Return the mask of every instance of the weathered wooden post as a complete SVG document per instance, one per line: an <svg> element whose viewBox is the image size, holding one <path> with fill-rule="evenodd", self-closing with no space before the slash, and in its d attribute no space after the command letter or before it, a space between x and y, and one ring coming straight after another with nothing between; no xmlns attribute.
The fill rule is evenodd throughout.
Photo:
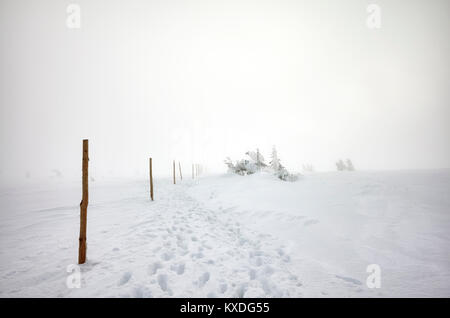
<svg viewBox="0 0 450 318"><path fill-rule="evenodd" d="M182 180L182 173L181 168L181 164L179 161L179 168L180 180Z"/></svg>
<svg viewBox="0 0 450 318"><path fill-rule="evenodd" d="M192 164L192 179L194 179L194 164Z"/></svg>
<svg viewBox="0 0 450 318"><path fill-rule="evenodd" d="M173 183L176 184L176 179L175 164L175 160L173 160Z"/></svg>
<svg viewBox="0 0 450 318"><path fill-rule="evenodd" d="M154 200L153 191L153 185L152 168L152 158L149 158L149 163L150 179L150 196L152 201Z"/></svg>
<svg viewBox="0 0 450 318"><path fill-rule="evenodd" d="M79 251L78 264L84 264L86 260L86 243L87 221L87 217L88 195L88 163L89 159L88 148L88 141L86 138L83 142L82 170L82 200L80 204L80 226L79 247Z"/></svg>

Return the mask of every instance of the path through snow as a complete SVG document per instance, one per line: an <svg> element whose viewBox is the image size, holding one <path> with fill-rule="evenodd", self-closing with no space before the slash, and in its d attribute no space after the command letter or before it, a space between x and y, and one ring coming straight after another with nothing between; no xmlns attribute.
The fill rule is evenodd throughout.
<svg viewBox="0 0 450 318"><path fill-rule="evenodd" d="M183 181L174 186L168 179L155 179L155 202L149 200L148 183L144 180L116 180L91 182L88 212L87 263L81 266L82 284L80 289L67 289L68 266L77 262L80 194L79 183L65 183L55 180L44 186L0 187L0 297L272 297L306 297L450 296L450 238L448 231L450 224L449 206L450 172L415 172L324 174L308 176L295 183L282 182L268 175L246 177L220 176ZM366 267L372 263L380 265L382 270L382 289L369 289L366 285Z"/></svg>
<svg viewBox="0 0 450 318"><path fill-rule="evenodd" d="M97 185L91 186L91 201L88 212L88 262L81 266L82 289L67 289L65 282L70 274L66 272L66 266L76 261L77 249L78 205L25 211L12 205L7 193L3 193L2 206L9 205L19 217L6 219L2 227L9 230L2 233L1 286L0 296L13 296L156 297L293 297L303 296L301 279L292 273L290 256L285 253L283 243L267 234L250 230L238 220L229 217L226 210L212 210L205 207L186 193L186 189L194 185L190 180L173 186L168 180L157 180L156 185L155 201L151 202L147 197L146 182L127 182L118 187ZM48 195L50 191L30 191L22 196L39 200L42 194ZM50 198L46 205L51 206Z"/></svg>

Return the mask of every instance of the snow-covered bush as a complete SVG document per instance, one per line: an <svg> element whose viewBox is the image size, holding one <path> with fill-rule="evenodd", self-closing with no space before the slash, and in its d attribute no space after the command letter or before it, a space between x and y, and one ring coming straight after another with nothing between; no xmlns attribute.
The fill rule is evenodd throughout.
<svg viewBox="0 0 450 318"><path fill-rule="evenodd" d="M252 162L248 160L244 159L237 161L233 164L232 160L228 157L225 161L225 163L228 167L228 171L234 173L241 175L253 174L254 173L258 170L256 163Z"/></svg>
<svg viewBox="0 0 450 318"><path fill-rule="evenodd" d="M228 168L228 172L234 172L235 167L231 159L232 158L227 157L224 161L224 162L227 166Z"/></svg>
<svg viewBox="0 0 450 318"><path fill-rule="evenodd" d="M289 172L288 171L287 169L281 166L274 174L280 179L284 181L289 181L294 182L292 181L297 181L299 177L299 174L293 174Z"/></svg>
<svg viewBox="0 0 450 318"><path fill-rule="evenodd" d="M281 164L279 159L278 158L277 152L275 146L274 146L272 150L272 159L270 163L270 167L275 171L276 171L280 170Z"/></svg>
<svg viewBox="0 0 450 318"><path fill-rule="evenodd" d="M237 161L237 162L235 166L235 173L242 174L240 175L252 174L258 171L258 167L257 164L248 160L242 159L244 160Z"/></svg>
<svg viewBox="0 0 450 318"><path fill-rule="evenodd" d="M247 154L255 165L258 171L259 170L260 170L266 167L267 167L267 165L264 161L264 158L260 153L258 148L256 152L252 151L250 151L246 152L246 156Z"/></svg>
<svg viewBox="0 0 450 318"><path fill-rule="evenodd" d="M338 171L344 171L345 169L345 162L344 164L343 160L340 159L340 160L336 162L336 166Z"/></svg>
<svg viewBox="0 0 450 318"><path fill-rule="evenodd" d="M270 168L277 177L282 180L287 181L294 181L298 180L298 174L293 174L288 171L281 163L278 157L278 155L275 146L274 146L272 150L272 159L270 163Z"/></svg>
<svg viewBox="0 0 450 318"><path fill-rule="evenodd" d="M340 160L336 162L336 166L338 171L353 171L355 170L352 162L350 159L347 159L345 163L344 162L341 158Z"/></svg>
<svg viewBox="0 0 450 318"><path fill-rule="evenodd" d="M280 161L277 154L275 147L273 147L272 154L272 159L268 166L264 161L264 157L260 153L258 148L256 152L252 151L245 152L250 159L246 159L238 160L233 164L232 160L228 157L226 158L225 163L228 167L228 171L234 173L241 175L247 175L255 173L259 171L265 171L273 174L282 180L287 181L295 181L298 179L298 175L289 173L287 169L281 165Z"/></svg>
<svg viewBox="0 0 450 318"><path fill-rule="evenodd" d="M349 171L353 171L355 170L352 162L350 159L347 159L346 162L346 169Z"/></svg>

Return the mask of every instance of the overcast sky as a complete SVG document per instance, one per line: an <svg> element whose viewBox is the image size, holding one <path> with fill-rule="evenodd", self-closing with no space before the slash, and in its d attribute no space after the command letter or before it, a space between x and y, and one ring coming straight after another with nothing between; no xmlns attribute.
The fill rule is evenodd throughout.
<svg viewBox="0 0 450 318"><path fill-rule="evenodd" d="M0 0L0 180L6 182L10 177L51 176L55 168L65 176L79 176L82 138L89 138L92 175L147 175L147 157L154 157L156 174L169 174L172 159L181 160L186 167L194 161L205 163L211 171L225 170L223 158L240 159L245 151L258 147L267 158L273 145L277 146L281 161L291 170L300 170L302 163L312 163L317 170L335 170L334 162L340 158L351 158L357 169L413 169L450 168L450 45L449 24L450 0L423 1L413 0L368 1L232 0L122 1ZM68 29L66 8L72 2L81 5L81 29ZM377 3L381 9L381 29L369 29L366 24L368 3Z"/></svg>

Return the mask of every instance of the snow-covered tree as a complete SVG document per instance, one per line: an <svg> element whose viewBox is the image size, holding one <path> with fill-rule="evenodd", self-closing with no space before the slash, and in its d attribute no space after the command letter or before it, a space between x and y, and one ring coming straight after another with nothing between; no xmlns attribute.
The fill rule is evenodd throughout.
<svg viewBox="0 0 450 318"><path fill-rule="evenodd" d="M270 163L270 166L274 171L278 171L280 166L280 162L278 158L277 152L275 146L273 146L272 153L272 159Z"/></svg>
<svg viewBox="0 0 450 318"><path fill-rule="evenodd" d="M232 161L228 156L224 161L228 168L228 171L234 173L241 175L253 174L257 171L257 167L255 163L245 159L239 160L234 165Z"/></svg>
<svg viewBox="0 0 450 318"><path fill-rule="evenodd" d="M355 170L352 162L350 159L347 159L346 162L346 169L349 171L353 171Z"/></svg>
<svg viewBox="0 0 450 318"><path fill-rule="evenodd" d="M259 148L257 148L256 164L258 168L258 170L262 170L261 169L263 165L263 163L265 167L265 164L262 162L264 162L264 158L262 156L259 151Z"/></svg>
<svg viewBox="0 0 450 318"><path fill-rule="evenodd" d="M228 168L228 171L231 172L235 172L235 167L232 161L228 156L224 161Z"/></svg>
<svg viewBox="0 0 450 318"><path fill-rule="evenodd" d="M246 156L247 154L251 160L251 162L253 162L259 170L260 170L268 165L264 163L264 158L262 155L259 151L259 149L256 150L258 151L250 151L246 152Z"/></svg>
<svg viewBox="0 0 450 318"><path fill-rule="evenodd" d="M251 174L256 173L258 169L256 164L255 163L248 160L242 159L244 160L237 161L235 167L235 173L242 175L247 175Z"/></svg>
<svg viewBox="0 0 450 318"><path fill-rule="evenodd" d="M336 166L338 171L353 171L355 170L352 162L350 159L346 159L345 163L341 158L337 163L336 161Z"/></svg>
<svg viewBox="0 0 450 318"><path fill-rule="evenodd" d="M336 162L336 166L338 171L342 171L346 170L346 168L345 164L341 158L340 160Z"/></svg>

